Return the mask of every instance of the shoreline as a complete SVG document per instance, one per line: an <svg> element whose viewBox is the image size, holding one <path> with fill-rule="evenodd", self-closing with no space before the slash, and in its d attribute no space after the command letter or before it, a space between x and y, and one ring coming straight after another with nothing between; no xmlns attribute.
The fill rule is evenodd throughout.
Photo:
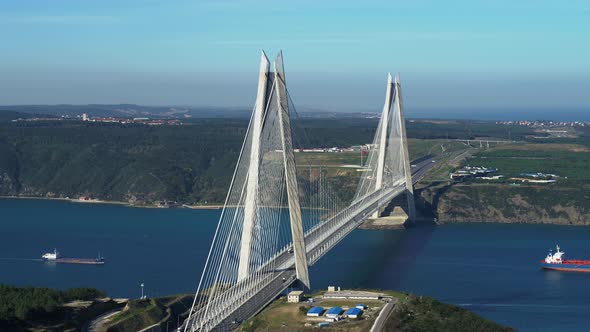
<svg viewBox="0 0 590 332"><path fill-rule="evenodd" d="M176 206L139 205L134 205L127 202L119 201L110 201L94 199L92 200L83 200L70 198L52 197L24 196L12 196L0 195L0 199L18 199L41 200L51 200L82 204L97 204L118 205L132 208L155 209L180 209L203 210L218 210L223 209L224 205L220 204L204 205L198 205L180 204ZM541 225L572 226L583 226L590 227L590 224L580 223L546 222L537 222L518 220L511 221L503 220L459 220L434 218L432 223L439 226L454 224L474 224L478 223L485 224L518 224ZM364 223L358 228L370 230L403 229L404 225L395 225L394 227L380 226L376 227L368 223Z"/></svg>
<svg viewBox="0 0 590 332"><path fill-rule="evenodd" d="M214 210L223 208L223 205L194 205L182 204L177 206L171 207L162 207L155 205L135 205L127 202L121 201L111 201L94 199L88 200L83 200L72 198L50 197L28 196L6 196L0 195L0 199L19 199L42 200L49 200L62 201L74 203L87 204L100 204L119 205L134 208L159 209L185 208L189 209L200 210Z"/></svg>

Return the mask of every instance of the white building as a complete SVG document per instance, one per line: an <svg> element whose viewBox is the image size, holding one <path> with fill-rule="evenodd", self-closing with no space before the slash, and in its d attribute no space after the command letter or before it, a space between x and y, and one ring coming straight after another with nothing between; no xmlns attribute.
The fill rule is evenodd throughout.
<svg viewBox="0 0 590 332"><path fill-rule="evenodd" d="M288 303L298 303L302 301L303 297L303 291L290 291L292 292L288 293Z"/></svg>

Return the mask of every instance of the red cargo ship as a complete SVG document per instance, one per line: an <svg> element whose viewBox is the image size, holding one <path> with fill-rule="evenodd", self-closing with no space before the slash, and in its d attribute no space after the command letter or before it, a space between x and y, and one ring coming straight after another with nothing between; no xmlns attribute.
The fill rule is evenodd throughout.
<svg viewBox="0 0 590 332"><path fill-rule="evenodd" d="M590 260L563 260L562 257L565 253L561 251L559 246L556 246L556 252L552 254L551 250L545 259L541 263L541 267L544 269L561 271L578 272L590 272Z"/></svg>

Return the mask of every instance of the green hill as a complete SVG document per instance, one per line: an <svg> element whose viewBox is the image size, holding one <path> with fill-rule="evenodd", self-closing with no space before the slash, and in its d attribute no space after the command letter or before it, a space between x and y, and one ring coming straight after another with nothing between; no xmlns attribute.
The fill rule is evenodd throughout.
<svg viewBox="0 0 590 332"><path fill-rule="evenodd" d="M384 332L428 332L432 331L443 332L504 332L515 331L514 329L502 326L496 323L481 317L469 311L456 306L440 302L430 297L418 297L410 294L405 301L401 301L388 319L384 327Z"/></svg>

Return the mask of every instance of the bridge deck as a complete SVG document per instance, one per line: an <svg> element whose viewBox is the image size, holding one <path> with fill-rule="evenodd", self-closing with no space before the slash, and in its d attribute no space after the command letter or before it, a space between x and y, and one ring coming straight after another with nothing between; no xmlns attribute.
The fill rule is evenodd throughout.
<svg viewBox="0 0 590 332"><path fill-rule="evenodd" d="M312 265L383 205L405 191L404 184L400 182L389 188L385 188L375 192L353 203L348 207L330 219L309 230L305 236L307 250L308 264ZM296 279L293 253L285 250L267 264L275 264L276 268L269 275L264 277L265 281L272 280L255 294L248 294L248 290L244 290L241 294L236 294L236 301L214 301L208 306L215 307L221 317L226 316L217 323L212 322L212 331L229 331L237 329L243 321L255 315L271 302L293 283ZM417 164L412 171L414 184L432 167L432 157ZM248 298L239 306L239 299L243 299L244 297Z"/></svg>

